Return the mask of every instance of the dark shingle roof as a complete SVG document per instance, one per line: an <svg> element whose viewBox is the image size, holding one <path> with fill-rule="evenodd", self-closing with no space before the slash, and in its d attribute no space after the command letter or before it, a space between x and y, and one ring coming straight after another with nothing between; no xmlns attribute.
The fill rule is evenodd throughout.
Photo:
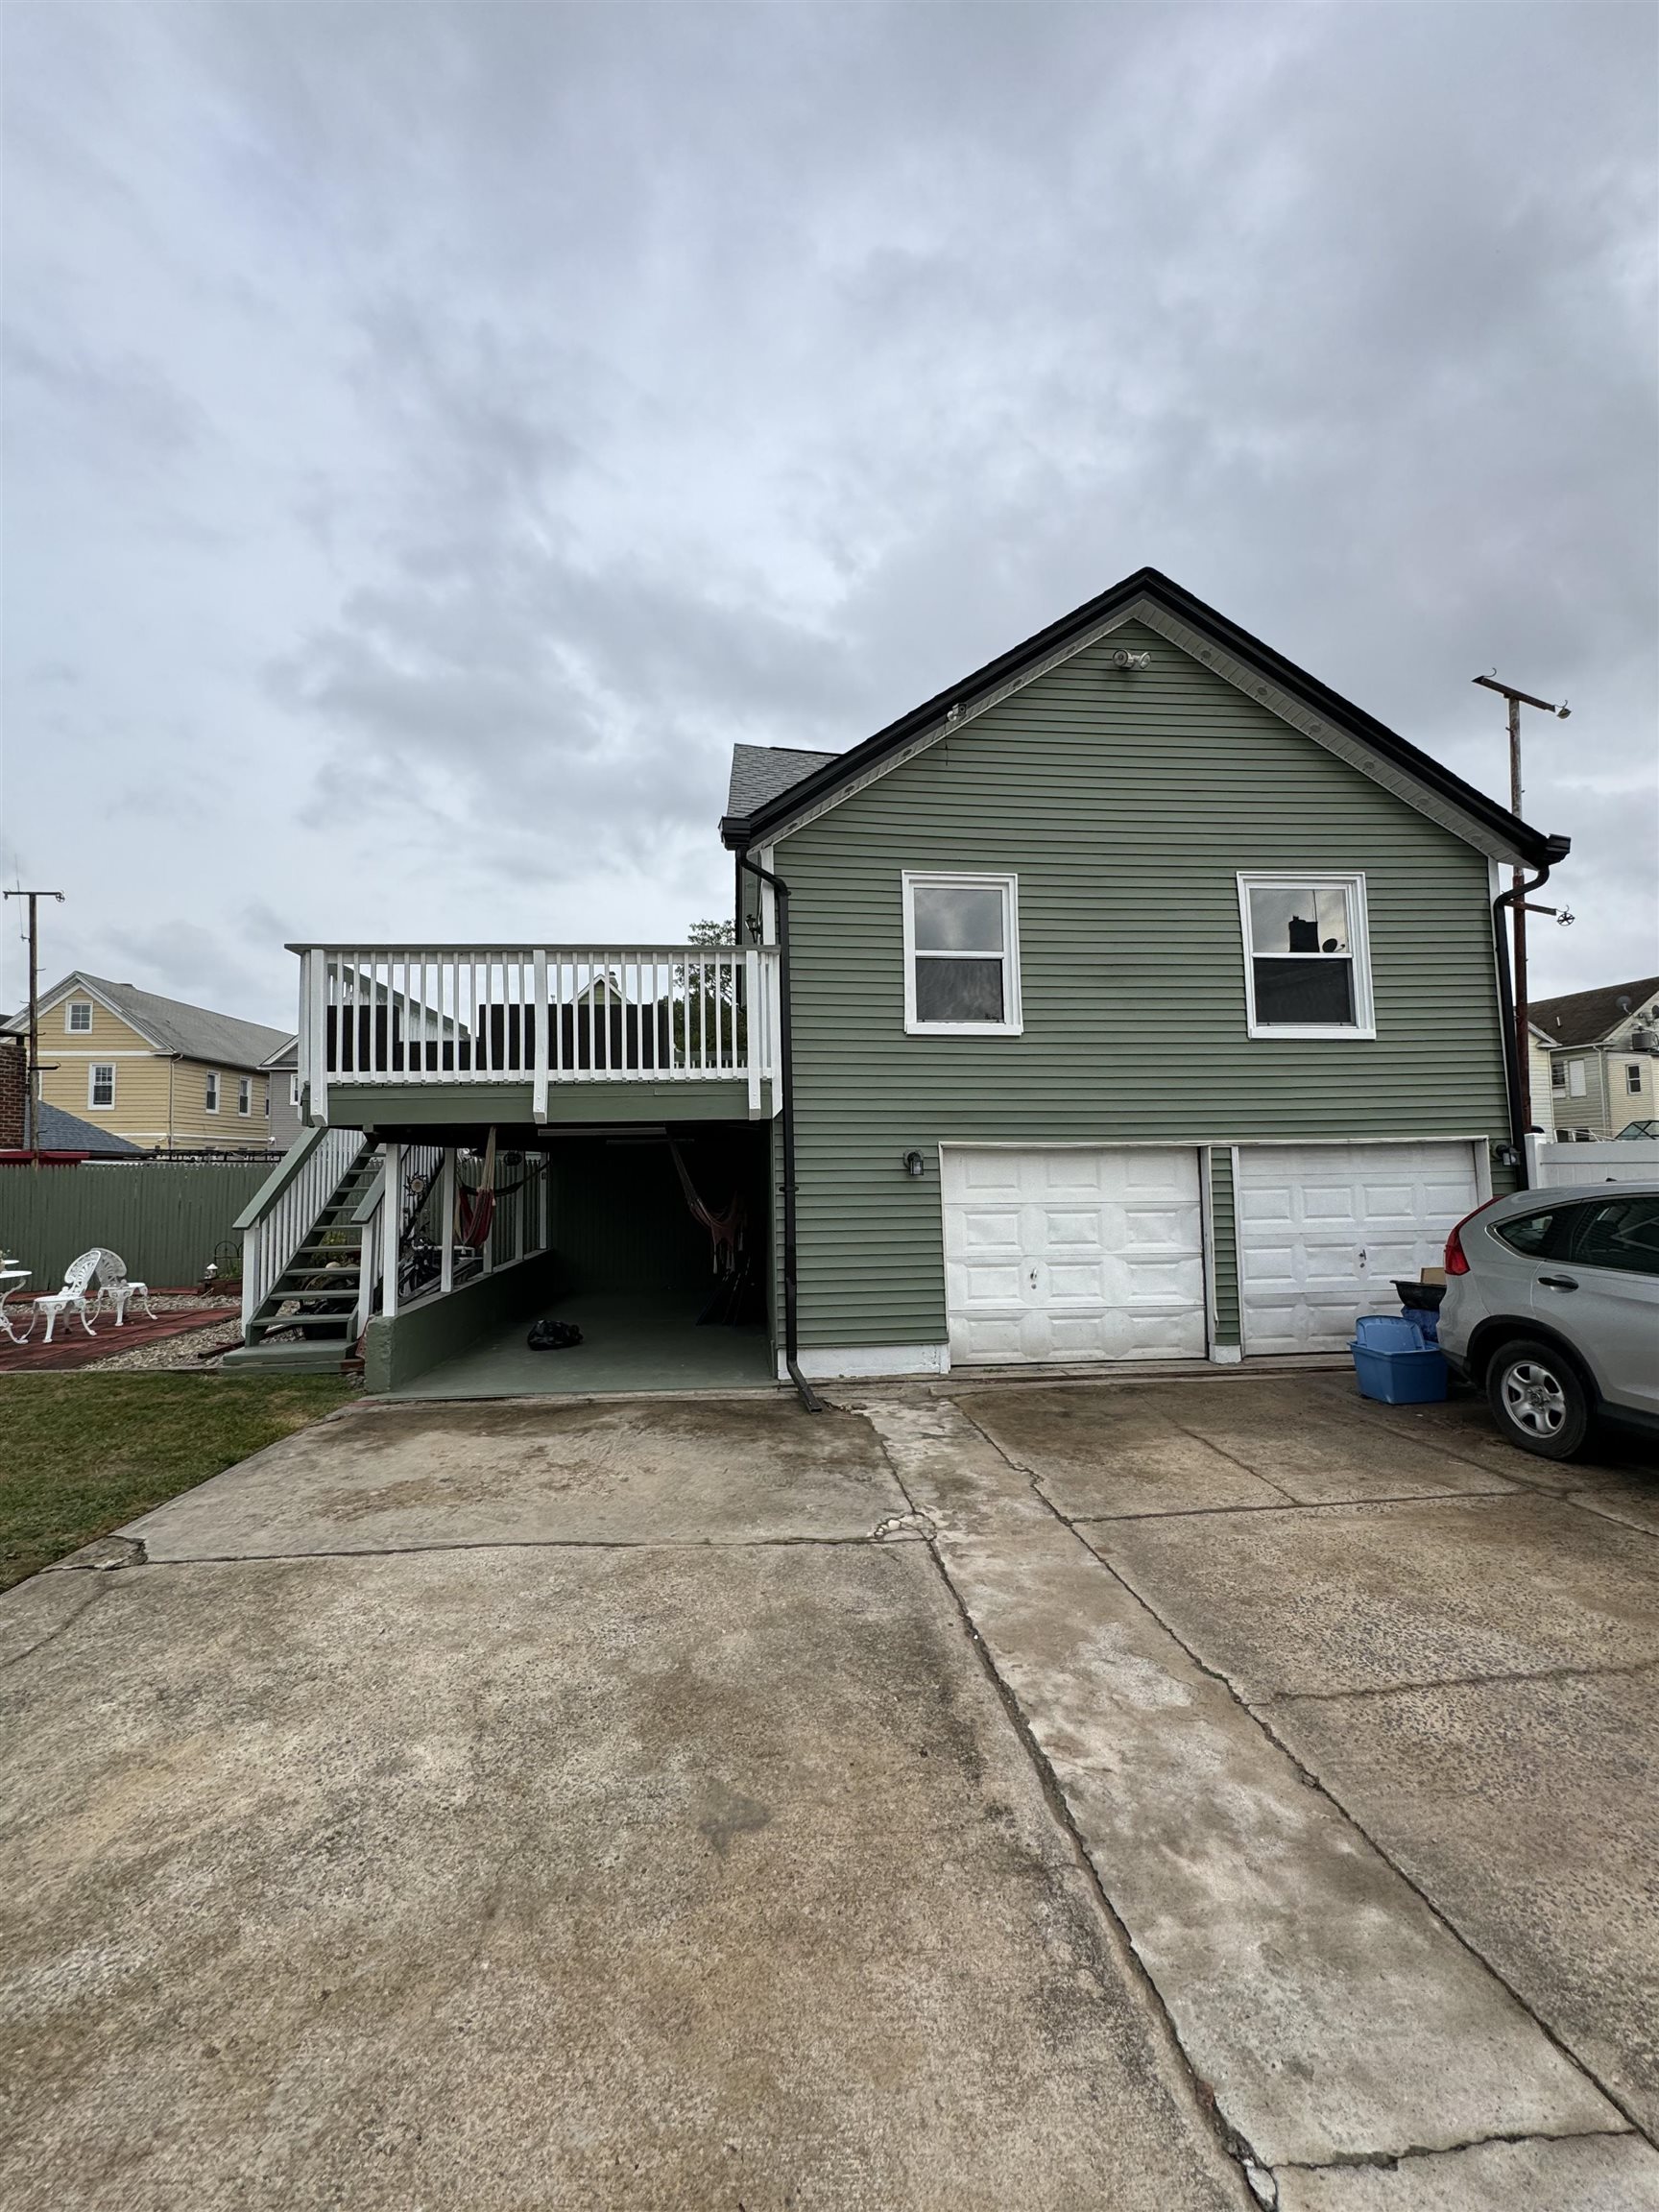
<svg viewBox="0 0 1659 2212"><path fill-rule="evenodd" d="M781 796L794 784L837 758L837 754L801 749L736 744L733 748L727 814L741 817Z"/></svg>
<svg viewBox="0 0 1659 2212"><path fill-rule="evenodd" d="M101 978L78 970L41 997L41 1006L56 1002L77 982L90 989L117 1015L153 1041L162 1051L227 1068L257 1070L287 1041L288 1032L175 1001L127 984ZM14 1028L25 1022L21 1013L9 1025Z"/></svg>
<svg viewBox="0 0 1659 2212"><path fill-rule="evenodd" d="M1528 1010L1530 1022L1554 1043L1572 1046L1595 1044L1622 1023L1630 1015L1644 1012L1659 998L1659 974L1533 1002ZM1621 998L1629 1001L1625 1008L1619 1005Z"/></svg>
<svg viewBox="0 0 1659 2212"><path fill-rule="evenodd" d="M109 1157L141 1155L142 1148L110 1131L101 1128L44 1100L39 1105L39 1145L42 1150L82 1152Z"/></svg>

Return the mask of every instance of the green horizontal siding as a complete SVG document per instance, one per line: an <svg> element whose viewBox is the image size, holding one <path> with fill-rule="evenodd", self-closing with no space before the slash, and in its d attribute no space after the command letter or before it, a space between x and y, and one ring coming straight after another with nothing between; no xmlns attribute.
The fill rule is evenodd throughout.
<svg viewBox="0 0 1659 2212"><path fill-rule="evenodd" d="M1150 631L1132 628L1066 664L781 843L776 865L791 885L804 1345L936 1342L946 1335L937 1147L939 1142L1228 1142L1262 1138L1503 1134L1506 1121L1485 858ZM1240 869L1365 872L1378 1035L1376 1043L1248 1039L1236 876ZM1024 1035L1016 1039L919 1038L904 1034L901 872L907 867L1008 870L1018 873ZM1147 671L1113 671L1109 652L1121 642L1154 655ZM914 1146L929 1157L925 1180L905 1179L901 1158Z"/></svg>
<svg viewBox="0 0 1659 2212"><path fill-rule="evenodd" d="M1209 1152L1213 1270L1212 1292L1215 1317L1214 1342L1228 1347L1241 1343L1235 1183L1231 1148L1215 1147Z"/></svg>

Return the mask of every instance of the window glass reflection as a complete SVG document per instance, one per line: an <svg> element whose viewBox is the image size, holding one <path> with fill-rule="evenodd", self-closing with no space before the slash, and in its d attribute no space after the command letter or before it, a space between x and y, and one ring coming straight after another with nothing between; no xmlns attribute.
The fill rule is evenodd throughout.
<svg viewBox="0 0 1659 2212"><path fill-rule="evenodd" d="M1000 953L1003 948L1003 898L999 890L990 887L916 884L914 891L914 923L916 950L925 951Z"/></svg>

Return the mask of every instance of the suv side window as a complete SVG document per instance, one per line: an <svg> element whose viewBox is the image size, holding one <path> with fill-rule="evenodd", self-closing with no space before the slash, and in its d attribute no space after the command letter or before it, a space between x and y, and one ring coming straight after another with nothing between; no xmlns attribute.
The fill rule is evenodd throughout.
<svg viewBox="0 0 1659 2212"><path fill-rule="evenodd" d="M1527 1257L1544 1256L1551 1252L1558 1240L1558 1233L1564 1222L1563 1209L1557 1206L1546 1211L1521 1215L1493 1225L1493 1234L1517 1252Z"/></svg>
<svg viewBox="0 0 1659 2212"><path fill-rule="evenodd" d="M1578 1216L1569 1257L1579 1265L1600 1267L1659 1278L1659 1197L1630 1196L1575 1208Z"/></svg>

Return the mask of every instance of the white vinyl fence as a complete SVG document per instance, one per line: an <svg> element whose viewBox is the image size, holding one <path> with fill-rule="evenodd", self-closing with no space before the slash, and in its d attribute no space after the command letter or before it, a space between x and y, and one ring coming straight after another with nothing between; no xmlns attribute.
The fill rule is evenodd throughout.
<svg viewBox="0 0 1659 2212"><path fill-rule="evenodd" d="M1536 1190L1565 1186L1659 1182L1659 1138L1594 1142L1549 1142L1533 1133L1527 1138L1528 1186Z"/></svg>

